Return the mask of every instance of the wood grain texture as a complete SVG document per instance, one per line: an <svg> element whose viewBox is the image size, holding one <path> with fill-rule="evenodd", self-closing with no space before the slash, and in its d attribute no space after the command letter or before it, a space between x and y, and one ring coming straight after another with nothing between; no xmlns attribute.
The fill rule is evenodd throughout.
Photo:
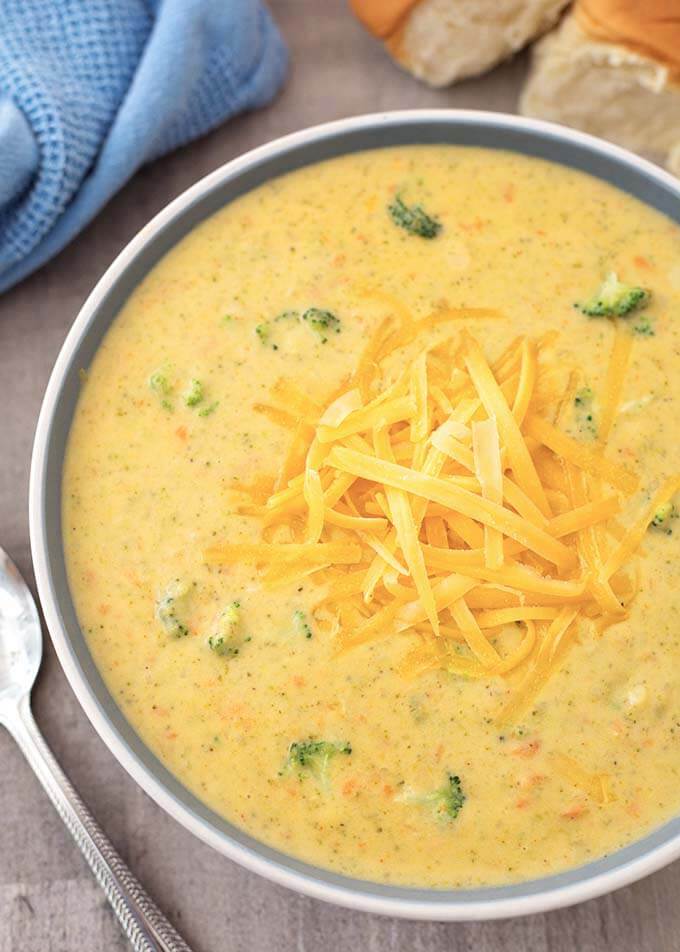
<svg viewBox="0 0 680 952"><path fill-rule="evenodd" d="M680 952L680 863L609 897L556 913L500 923L457 925L410 923L349 912L298 896L244 871L194 839L152 803L128 777L98 739L78 705L48 644L34 699L35 716L66 771L128 863L197 952L355 952L603 952ZM274 137L325 120L381 109L455 106L513 111L526 64L521 57L483 78L440 91L428 90L397 69L350 17L342 0L274 0L272 8L290 46L293 65L286 89L271 107L235 120L199 142L142 170L76 241L45 268L0 299L0 380L5 403L0 424L0 541L31 579L26 502L31 442L39 405L51 366L71 322L94 283L121 248L149 218L196 179L231 158ZM98 887L11 739L0 731L0 952L69 952L125 949L126 945Z"/></svg>

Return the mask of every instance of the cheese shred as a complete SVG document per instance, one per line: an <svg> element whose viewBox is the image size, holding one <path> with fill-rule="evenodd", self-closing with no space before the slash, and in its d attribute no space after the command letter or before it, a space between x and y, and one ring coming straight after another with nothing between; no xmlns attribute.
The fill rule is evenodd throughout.
<svg viewBox="0 0 680 952"><path fill-rule="evenodd" d="M239 513L261 519L262 542L212 544L203 554L207 565L242 563L255 564L265 586L298 585L304 577L323 590L314 611L336 640L336 654L394 636L416 639L397 670L409 678L436 669L458 677L500 679L507 687L498 720L516 721L534 702L585 626L601 633L624 618L639 586L633 560L656 510L680 490L680 478L673 474L656 490L630 529L615 519L639 486L638 475L614 460L606 447L623 391L632 338L617 327L606 376L600 439L590 446L560 430L561 409L569 402L578 371L550 361L552 338L518 337L493 361L468 331L444 330L453 319L498 316L497 312L445 311L418 322L389 296L379 295L391 311L368 340L354 373L325 401L312 401L291 383L277 382L268 402L254 408L290 432L290 443L277 472ZM559 764L572 783L603 803L608 797L605 778L586 773L566 757ZM406 370L394 376L400 350ZM423 346L425 335L432 335L432 346Z"/></svg>

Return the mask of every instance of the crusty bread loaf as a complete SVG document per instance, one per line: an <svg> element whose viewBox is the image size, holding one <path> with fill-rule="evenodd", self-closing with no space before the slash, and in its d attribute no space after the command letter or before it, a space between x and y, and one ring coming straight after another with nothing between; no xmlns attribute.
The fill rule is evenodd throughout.
<svg viewBox="0 0 680 952"><path fill-rule="evenodd" d="M351 7L367 28L384 42L391 55L405 68L432 86L444 86L462 78L483 73L514 53L554 24L570 0L350 0Z"/></svg>
<svg viewBox="0 0 680 952"><path fill-rule="evenodd" d="M521 97L520 110L525 115L557 121L603 137L636 151L662 158L673 172L680 175L680 0L577 0L575 7L555 30L540 41L534 49L530 74Z"/></svg>

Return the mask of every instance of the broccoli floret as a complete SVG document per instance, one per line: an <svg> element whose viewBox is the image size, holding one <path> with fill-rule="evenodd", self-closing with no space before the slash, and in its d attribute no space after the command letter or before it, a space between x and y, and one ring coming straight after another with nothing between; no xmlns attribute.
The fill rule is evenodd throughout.
<svg viewBox="0 0 680 952"><path fill-rule="evenodd" d="M465 802L466 797L462 790L460 778L456 775L450 774L447 779L447 783L440 789L430 795L430 802L436 804L438 813L442 813L451 819L456 819Z"/></svg>
<svg viewBox="0 0 680 952"><path fill-rule="evenodd" d="M463 791L460 777L449 773L446 783L440 788L428 794L420 795L410 793L402 794L399 799L407 802L416 803L432 807L438 817L451 820L456 819L466 800L466 796Z"/></svg>
<svg viewBox="0 0 680 952"><path fill-rule="evenodd" d="M647 304L651 296L648 290L620 282L615 272L609 272L598 292L586 303L575 305L585 314L592 317L609 316L625 316Z"/></svg>
<svg viewBox="0 0 680 952"><path fill-rule="evenodd" d="M655 336L655 331L652 322L647 314L641 314L632 328L632 329L635 334L639 336L649 336L647 337Z"/></svg>
<svg viewBox="0 0 680 952"><path fill-rule="evenodd" d="M187 595L190 589L186 582L177 579L170 583L156 603L155 613L157 619L166 632L173 638L180 638L188 635L189 631L187 626L178 615L185 608Z"/></svg>
<svg viewBox="0 0 680 952"><path fill-rule="evenodd" d="M219 405L219 401L214 401L214 402L198 410L198 415L201 417L206 417L212 414Z"/></svg>
<svg viewBox="0 0 680 952"><path fill-rule="evenodd" d="M241 613L241 606L239 601L234 601L224 609L217 620L215 633L208 638L208 647L219 656L233 657L238 655L243 644L251 639L240 637Z"/></svg>
<svg viewBox="0 0 680 952"><path fill-rule="evenodd" d="M407 206L399 195L388 207L388 211L394 223L411 234L427 239L433 239L440 233L442 226L440 222L426 213L420 205Z"/></svg>
<svg viewBox="0 0 680 952"><path fill-rule="evenodd" d="M173 406L169 398L172 391L172 387L164 370L158 369L151 374L148 383L151 390L159 397L162 407L168 411L173 411Z"/></svg>
<svg viewBox="0 0 680 952"><path fill-rule="evenodd" d="M332 332L339 334L341 330L341 322L332 312L312 306L302 313L294 310L285 310L272 319L261 323L256 326L255 331L262 344L275 350L279 350L279 345L274 342L273 336L274 324L287 321L303 322L318 335L321 343L325 343Z"/></svg>
<svg viewBox="0 0 680 952"><path fill-rule="evenodd" d="M671 521L677 517L677 511L673 501L668 501L657 508L650 523L650 528L662 530L668 534L672 534Z"/></svg>
<svg viewBox="0 0 680 952"><path fill-rule="evenodd" d="M334 333L339 334L341 330L341 322L332 312L314 307L311 307L302 314L302 320L319 336L321 343L327 342L329 334Z"/></svg>
<svg viewBox="0 0 680 952"><path fill-rule="evenodd" d="M311 639L313 634L311 627L304 612L300 610L296 610L293 615L293 619L296 631L307 639Z"/></svg>
<svg viewBox="0 0 680 952"><path fill-rule="evenodd" d="M209 636L208 643L209 648L217 655L221 657L236 657L240 652L242 646L226 640L222 635ZM244 639L245 642L251 639Z"/></svg>
<svg viewBox="0 0 680 952"><path fill-rule="evenodd" d="M204 391L203 386L200 380L193 378L184 395L184 401L187 406L193 407L199 404L204 399Z"/></svg>
<svg viewBox="0 0 680 952"><path fill-rule="evenodd" d="M296 772L301 780L307 775L312 776L323 789L328 788L328 772L330 761L338 754L349 755L353 752L349 742L341 743L310 739L305 741L294 742L290 745L287 758L281 770L280 775Z"/></svg>

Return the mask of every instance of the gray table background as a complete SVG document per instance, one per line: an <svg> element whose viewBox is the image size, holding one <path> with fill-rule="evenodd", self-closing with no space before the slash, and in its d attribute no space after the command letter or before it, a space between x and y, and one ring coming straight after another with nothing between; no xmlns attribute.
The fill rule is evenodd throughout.
<svg viewBox="0 0 680 952"><path fill-rule="evenodd" d="M246 872L195 839L161 811L127 776L93 731L69 688L49 642L33 701L36 717L61 763L129 865L198 952L345 952L445 952L529 952L680 952L680 863L618 893L568 910L505 922L481 924L418 924L345 911L300 896ZM4 405L0 421L0 541L32 582L27 519L27 484L33 430L48 375L68 328L91 288L118 252L148 219L198 178L238 154L275 137L321 121L377 110L416 107L466 107L513 111L527 64L523 56L485 76L444 91L431 91L397 69L349 16L343 0L272 0L272 8L289 44L293 65L285 90L269 108L234 120L206 138L142 170L70 247L34 276L0 298L0 386ZM0 952L94 952L127 948L102 895L71 840L12 741L0 730Z"/></svg>

